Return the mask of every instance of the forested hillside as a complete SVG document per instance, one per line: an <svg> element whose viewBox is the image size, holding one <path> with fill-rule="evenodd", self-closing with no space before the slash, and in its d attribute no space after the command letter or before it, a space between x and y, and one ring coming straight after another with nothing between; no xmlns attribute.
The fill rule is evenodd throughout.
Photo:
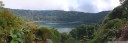
<svg viewBox="0 0 128 43"><path fill-rule="evenodd" d="M45 11L41 10L43 11L31 10L23 10L13 9L9 9L9 11L10 11L14 14L23 18L27 21L60 21L71 22L78 21L88 23L100 23L103 19L108 13L110 11L105 11L97 13L86 13L82 12L70 11L66 11L54 10L48 11L50 10L43 10Z"/></svg>
<svg viewBox="0 0 128 43"><path fill-rule="evenodd" d="M87 13L71 11L61 11L57 10L49 11L44 11L28 10L10 9L1 7L1 5L3 5L1 1L0 4L0 43L107 43L111 42L116 43L116 42L113 41L117 41L117 43L123 43L121 42L127 41L128 41L128 0L120 0L121 4L115 8L110 12L109 11L105 11L97 13ZM94 24L81 24L80 26L76 27L73 29L68 33L65 32L63 33L58 32L57 29L54 28L40 27L36 25L29 22L27 21L64 21L68 22L77 21L81 21L87 23L96 23ZM100 24L95 24L97 23L102 23ZM25 18L25 22L24 20ZM118 42L119 40L120 42Z"/></svg>
<svg viewBox="0 0 128 43"><path fill-rule="evenodd" d="M116 43L122 43L124 40L124 42L128 40L128 33L127 35L128 31L128 27L127 29L128 25L127 26L128 22L127 24L128 20L128 0L120 0L121 4L121 5L113 9L114 10L110 12L105 18L102 24L101 25L101 26L97 31L94 36L94 38L89 42L92 43L104 43L109 41L110 42L115 41L119 41ZM115 43L117 42L112 42Z"/></svg>
<svg viewBox="0 0 128 43"><path fill-rule="evenodd" d="M5 9L0 9L0 43L49 43L47 42L54 43L61 43L62 38L60 33L55 29L51 29L53 28L49 29L44 27L39 27L36 25L31 23L27 23L20 18L14 15L7 10Z"/></svg>
<svg viewBox="0 0 128 43"><path fill-rule="evenodd" d="M78 43L85 42L83 38L84 37L82 36L86 36L84 38L87 38L87 36L91 36L87 39L90 39L91 40L93 36L93 31L94 33L97 28L95 28L99 26L94 25L82 25L73 30L69 33L60 33L55 29L53 28L39 27L37 25L30 23L26 23L28 22L22 21L24 20L14 15L7 10L5 9L1 9L0 12L0 43ZM84 34L84 32L87 33L91 33L89 34ZM79 41L82 40L84 41ZM89 30L91 31L88 31Z"/></svg>

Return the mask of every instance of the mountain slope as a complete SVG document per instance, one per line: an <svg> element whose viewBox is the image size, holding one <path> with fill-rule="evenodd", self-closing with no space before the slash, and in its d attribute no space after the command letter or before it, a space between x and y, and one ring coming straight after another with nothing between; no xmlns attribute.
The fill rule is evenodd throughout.
<svg viewBox="0 0 128 43"><path fill-rule="evenodd" d="M12 13L23 18L27 21L62 21L69 22L78 21L88 23L100 23L106 15L106 13L107 15L109 11L105 11L97 13L87 13L72 11L67 11L53 10L50 11L46 10L39 11L35 10L23 10L13 9L9 9Z"/></svg>
<svg viewBox="0 0 128 43"><path fill-rule="evenodd" d="M127 26L128 22L127 24L128 20L128 3L127 5L128 0L125 0L123 4L119 6L114 9L112 9L114 10L110 12L105 18L102 24L101 25L101 26L95 34L95 38L94 36L93 40L90 41L90 43L104 43L108 41L127 41L128 40L127 35L128 37L127 31L128 33L128 28L127 30L128 24Z"/></svg>

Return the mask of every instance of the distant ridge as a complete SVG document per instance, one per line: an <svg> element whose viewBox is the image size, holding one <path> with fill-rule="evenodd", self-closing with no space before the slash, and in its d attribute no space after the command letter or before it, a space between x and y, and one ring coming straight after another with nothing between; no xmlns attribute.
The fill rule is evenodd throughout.
<svg viewBox="0 0 128 43"><path fill-rule="evenodd" d="M101 23L101 22L104 18L110 11L104 11L97 13L89 13L81 12L73 11L69 11L55 10L27 10L15 9L11 9L5 8L7 9L13 13L14 14L20 17L25 19L25 21L63 21L68 22L77 21L81 21L85 23Z"/></svg>

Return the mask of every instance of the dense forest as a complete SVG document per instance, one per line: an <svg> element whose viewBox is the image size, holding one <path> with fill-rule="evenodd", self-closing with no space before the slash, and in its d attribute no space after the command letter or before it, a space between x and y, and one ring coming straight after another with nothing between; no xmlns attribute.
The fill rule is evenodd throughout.
<svg viewBox="0 0 128 43"><path fill-rule="evenodd" d="M86 23L90 23L88 24L93 23L101 23L101 22L106 15L107 15L109 11L105 11L97 13L88 13L80 12L72 11L68 11L54 10L49 11L51 10L46 10L42 11L44 10L39 11L35 10L24 10L12 9L8 9L9 11L18 16L26 20L27 21L58 21L71 22L78 21Z"/></svg>
<svg viewBox="0 0 128 43"><path fill-rule="evenodd" d="M67 12L64 11L55 11L55 12L53 11L52 12L54 12L54 13L47 14L45 15L45 14L42 14L42 16L41 15L39 12L47 12L47 11L34 11L34 12L36 12L36 13L32 13L33 11L30 11L30 10L25 10L23 11L23 10L15 10L14 11L11 9L10 10L2 7L3 4L2 3L0 3L1 5L0 5L1 9L0 9L0 28L1 30L0 30L0 43L109 43L109 42L114 42L114 41L127 41L128 40L128 34L127 33L128 32L128 22L127 21L128 21L128 3L127 2L128 2L128 0L122 0L120 1L121 2L121 5L120 5L112 10L105 18L104 17L105 15L104 14L107 14L108 13L108 11L107 12L105 11L106 12L94 13L92 14L92 13L82 13L80 12L80 13L76 12L73 11L73 12L72 11L70 13L67 14ZM96 22L100 21L101 19L102 23L101 24L89 24L90 25L82 24L69 32L69 33L64 32L64 33L61 33L57 31L55 28L40 27L34 24L36 24L28 23L28 22L26 22L26 20L31 21L31 20L48 20L49 21L55 20L55 21L70 21L71 20L72 21L73 20L73 21L76 21L81 19L82 21L86 22L86 20L88 18L88 21L90 19L90 20L94 20L94 21L91 21L95 23ZM30 17L30 18L28 18L28 19L24 20L24 18ZM70 17L73 17L67 20L64 20ZM97 21L94 20L94 19L92 19L92 18L95 18L95 16ZM54 14L55 12L59 12L57 14ZM54 15L58 16L59 18L57 18ZM62 16L63 15L64 18L65 19L61 18ZM31 13L28 12L28 13L27 13L27 11L30 11ZM47 16L43 18L42 16ZM69 17L66 17L66 15L69 16ZM88 15L86 19L86 15ZM76 18L77 16L79 19ZM102 21L103 18L105 19ZM63 13L66 13L66 14L63 14ZM52 14L54 14L53 16ZM20 16L19 18L18 16ZM50 19L52 19L52 20L50 20ZM38 16L39 13L39 16ZM44 18L47 18L47 19ZM27 20L30 19L30 20ZM31 14L29 15L29 14ZM75 14L73 15L73 14ZM32 15L30 16L30 15ZM78 15L80 15L78 16ZM81 15L83 15L81 16ZM98 15L96 16L96 15ZM91 17L92 16L92 18ZM49 18L51 18L49 19ZM49 12L49 11L48 12ZM50 11L51 12L51 11ZM27 14L28 14L28 15ZM37 15L36 14L37 14ZM60 15L59 15L60 14ZM103 14L103 15L102 15ZM100 16L101 15L101 16ZM48 17L47 17L48 16ZM60 17L59 16L60 16ZM32 17L33 17L33 18ZM41 17L42 17L42 18ZM82 18L81 17L82 17ZM53 19L52 18L53 18ZM56 19L55 18L56 18ZM75 19L74 19L75 18ZM99 19L98 19L99 18ZM85 19L85 20L84 20ZM89 21L90 22L90 21ZM95 21L95 22L94 21Z"/></svg>

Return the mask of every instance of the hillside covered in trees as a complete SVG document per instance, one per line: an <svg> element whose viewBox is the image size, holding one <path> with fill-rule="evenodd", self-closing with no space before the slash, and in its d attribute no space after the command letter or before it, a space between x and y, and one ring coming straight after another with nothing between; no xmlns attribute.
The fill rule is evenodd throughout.
<svg viewBox="0 0 128 43"><path fill-rule="evenodd" d="M91 39L92 39L94 30L98 29L94 27L99 27L95 25L82 25L73 30L69 33L59 33L56 29L52 28L48 29L50 28L42 27L38 27L37 25L30 23L25 22L24 20L14 15L7 10L5 9L1 9L0 12L0 30L1 28L0 33L0 43L79 43L84 41L78 41L80 40L84 39L83 38L84 35L86 39L87 36L92 36L88 38ZM92 34L84 34L84 32L90 33ZM88 31L89 30L91 31Z"/></svg>
<svg viewBox="0 0 128 43"><path fill-rule="evenodd" d="M34 11L34 12L37 12L35 13L36 14L32 13L32 11L29 10L24 10L24 11L23 10L15 10L14 11L12 9L5 9L5 8L2 8L0 9L0 43L109 43L109 42L113 42L116 43L116 42L113 41L117 41L118 42L119 41L119 43L122 43L123 41L127 41L128 40L128 3L127 2L128 2L128 0L121 0L121 5L113 9L107 16L104 18L105 15L103 16L102 14L105 14L106 11L105 12L100 12L100 13L82 13L80 12L80 14L79 13L78 14L76 12L73 12L73 13L70 12L70 13L68 13L66 12L66 14L64 14L65 11L55 11L55 12L59 12L56 14L53 13L54 11L50 11L50 12L48 10L49 14L46 13L48 15L42 14L42 12L44 12L44 13L47 12L46 10L45 12L44 11ZM89 24L90 25L83 24L70 31L69 33L60 33L55 28L39 27L37 25L31 23L29 23L23 20L22 18L27 18L27 17L30 17L28 19L25 19L29 21L34 21L34 20L40 21L40 20L46 20L46 21L76 21L81 19L82 21L87 22L86 20L87 20L88 17L88 20L94 20L94 21L91 21L95 23L96 22L102 21L103 18L105 19L103 21L102 24L92 24L91 25ZM39 15L47 16L43 18L40 18L43 17L41 16L42 17L38 16L38 12L40 12ZM31 12L29 16L29 11ZM56 18L56 16L60 18ZM61 19L61 17L65 17ZM76 18L77 16L79 19ZM73 14L75 14L74 16ZM56 15L55 17L54 15ZM102 16L100 16L101 14ZM72 17L71 19L70 17ZM100 18L99 20L98 18ZM96 19L95 21L94 19ZM52 12L52 13L49 13ZM37 13L37 16L36 13ZM54 14L54 15L51 14ZM63 13L63 16L62 16ZM20 16L20 17L17 17ZM87 21L90 22L90 21ZM62 12L60 13L60 12ZM68 15L66 16L66 15ZM98 15L96 16L96 15ZM87 18L86 17L87 16ZM92 16L92 18L91 17ZM81 17L83 17L81 18ZM97 17L95 18L95 17ZM46 18L48 18L46 19ZM29 19L31 19L29 20ZM50 20L50 19L52 19ZM67 19L69 19L67 20ZM84 20L84 19L86 19ZM1 4L1 3L0 3ZM28 12L28 13L27 13ZM108 12L107 13L108 13ZM40 14L41 13L41 14ZM71 14L70 13L71 13ZM15 14L15 15L14 15ZM27 14L28 14L28 15ZM59 14L60 14L60 15ZM16 16L17 15L17 16ZM31 16L30 15L31 15ZM88 16L87 15L88 15ZM20 18L21 17L21 18ZM55 18L56 18L56 19ZM74 18L75 18L75 19ZM96 18L97 18L97 19Z"/></svg>
<svg viewBox="0 0 128 43"><path fill-rule="evenodd" d="M96 33L93 34L95 34L93 39L89 41L91 42L88 43L104 43L110 41L108 42L118 43L122 43L127 41L128 39L128 27L127 29L128 25L128 0L120 0L121 4L121 5L113 9L113 11L112 11L107 15L99 28Z"/></svg>
<svg viewBox="0 0 128 43"><path fill-rule="evenodd" d="M18 16L25 19L27 21L58 21L71 22L78 21L86 23L101 23L101 22L106 15L107 15L109 11L105 11L97 13L88 13L80 12L72 11L68 11L54 10L49 11L51 10L43 10L45 11L41 10L43 11L33 10L24 10L12 9L8 9L9 11Z"/></svg>
<svg viewBox="0 0 128 43"><path fill-rule="evenodd" d="M0 43L49 43L47 42L54 43L61 43L61 39L62 41L60 33L55 29L50 29L43 27L38 27L38 26L31 23L27 23L22 19L14 15L5 9L1 9L0 12Z"/></svg>

